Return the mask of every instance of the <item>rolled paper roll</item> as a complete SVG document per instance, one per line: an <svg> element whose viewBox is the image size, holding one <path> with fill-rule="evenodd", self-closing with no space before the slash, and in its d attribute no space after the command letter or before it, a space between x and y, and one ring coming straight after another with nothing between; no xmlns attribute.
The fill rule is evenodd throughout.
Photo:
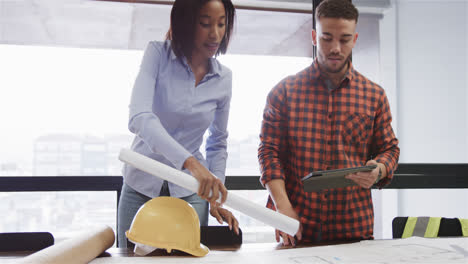
<svg viewBox="0 0 468 264"><path fill-rule="evenodd" d="M164 180L171 182L196 193L198 190L199 183L193 176L166 165L143 155L128 149L122 149L119 156L120 160L138 169ZM292 236L296 234L299 229L299 221L260 205L256 204L233 193L228 191L225 205L255 219L284 232Z"/></svg>
<svg viewBox="0 0 468 264"><path fill-rule="evenodd" d="M28 263L35 264L63 263L72 264L78 264L87 263L91 261L113 245L115 240L115 236L112 228L105 226L97 227L81 233L77 236L58 243L54 245L37 252L22 259L18 263L24 264Z"/></svg>

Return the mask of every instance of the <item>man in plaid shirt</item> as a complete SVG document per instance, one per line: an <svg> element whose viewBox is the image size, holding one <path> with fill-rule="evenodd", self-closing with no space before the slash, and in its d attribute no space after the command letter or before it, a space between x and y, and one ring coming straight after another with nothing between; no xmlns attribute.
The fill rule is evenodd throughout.
<svg viewBox="0 0 468 264"><path fill-rule="evenodd" d="M313 44L317 47L317 56L312 65L293 76L287 77L271 90L268 96L263 117L258 155L262 175L261 182L268 189L270 196L267 206L300 221L301 225L295 238L276 229L276 238L278 242L282 237L284 245L295 245L296 239L308 242L372 239L374 218L370 186L377 184L380 188L389 183L397 166L400 151L391 124L392 119L389 104L384 90L378 85L366 78L354 69L350 59L358 35L355 30L358 18L358 10L347 0L325 0L316 8L317 29L312 31ZM313 171L345 168L374 164L378 167L370 172L359 172L345 176L358 185L305 193L301 178Z"/></svg>

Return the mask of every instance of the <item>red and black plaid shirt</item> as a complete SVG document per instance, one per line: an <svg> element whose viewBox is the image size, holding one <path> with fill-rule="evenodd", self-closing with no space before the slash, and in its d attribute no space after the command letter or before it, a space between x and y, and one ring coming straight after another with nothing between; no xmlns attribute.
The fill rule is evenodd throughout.
<svg viewBox="0 0 468 264"><path fill-rule="evenodd" d="M273 88L268 96L263 118L258 155L262 174L261 181L263 185L274 179L284 179L288 197L299 216L303 229L303 241L335 241L373 238L373 229L374 217L371 190L356 186L324 190L310 193L304 191L301 178L313 171L345 168L365 165L368 160L373 159L386 165L387 177L379 181L378 186L382 187L390 182L397 165L400 150L391 125L392 118L388 101L383 89L360 74L350 65L347 75L336 89L328 90L326 78L320 72L316 60L312 65L295 75L286 78ZM267 207L275 209L270 197Z"/></svg>

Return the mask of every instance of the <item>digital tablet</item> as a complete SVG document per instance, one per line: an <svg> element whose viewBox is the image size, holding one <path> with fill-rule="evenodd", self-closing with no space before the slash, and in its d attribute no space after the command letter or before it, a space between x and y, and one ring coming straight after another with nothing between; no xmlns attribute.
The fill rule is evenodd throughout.
<svg viewBox="0 0 468 264"><path fill-rule="evenodd" d="M309 192L314 191L325 189L338 188L357 185L354 181L345 178L345 176L352 173L361 172L371 171L377 167L377 165L368 165L359 167L347 168L312 172L302 178L304 190Z"/></svg>

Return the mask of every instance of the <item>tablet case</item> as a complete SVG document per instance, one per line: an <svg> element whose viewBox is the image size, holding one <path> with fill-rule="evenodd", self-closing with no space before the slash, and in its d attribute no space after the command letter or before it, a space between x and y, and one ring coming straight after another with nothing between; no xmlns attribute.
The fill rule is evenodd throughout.
<svg viewBox="0 0 468 264"><path fill-rule="evenodd" d="M363 171L370 171L376 168L378 165L371 165L367 166L357 167L350 168L313 172L302 178L305 192L310 192L319 191L325 189L341 188L344 187L358 185L353 181L345 178L347 174Z"/></svg>

